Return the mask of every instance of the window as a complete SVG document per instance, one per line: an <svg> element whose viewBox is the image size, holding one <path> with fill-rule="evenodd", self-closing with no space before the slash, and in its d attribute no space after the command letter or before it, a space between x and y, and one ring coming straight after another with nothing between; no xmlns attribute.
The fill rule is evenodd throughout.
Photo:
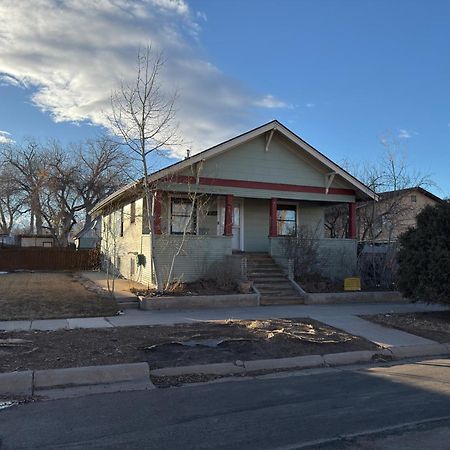
<svg viewBox="0 0 450 450"><path fill-rule="evenodd" d="M150 228L148 218L148 211L146 198L144 196L143 200L142 215L142 234L144 234L145 235L150 233Z"/></svg>
<svg viewBox="0 0 450 450"><path fill-rule="evenodd" d="M196 206L192 201L187 198L172 198L171 203L171 234L183 234L186 229L186 234L196 234Z"/></svg>
<svg viewBox="0 0 450 450"><path fill-rule="evenodd" d="M130 258L130 276L132 279L135 275L135 267L136 263L135 258Z"/></svg>
<svg viewBox="0 0 450 450"><path fill-rule="evenodd" d="M297 210L296 205L277 205L277 234L280 236L295 236L297 232Z"/></svg>
<svg viewBox="0 0 450 450"><path fill-rule="evenodd" d="M135 223L136 213L136 205L134 200L130 205L130 223Z"/></svg>
<svg viewBox="0 0 450 450"><path fill-rule="evenodd" d="M124 233L124 208L122 207L120 211L120 237L123 237Z"/></svg>
<svg viewBox="0 0 450 450"><path fill-rule="evenodd" d="M417 198L416 195L411 195L411 196L410 198L412 203L416 203L417 202Z"/></svg>

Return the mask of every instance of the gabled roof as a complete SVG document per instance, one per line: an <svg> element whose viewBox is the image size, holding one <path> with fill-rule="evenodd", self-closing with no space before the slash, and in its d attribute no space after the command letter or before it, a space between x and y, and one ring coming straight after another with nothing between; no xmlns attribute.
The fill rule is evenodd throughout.
<svg viewBox="0 0 450 450"><path fill-rule="evenodd" d="M367 186L298 136L282 124L276 120L274 120L205 150L153 173L149 177L150 183L169 176L190 166L199 162L204 161L234 148L268 132L278 132L288 140L299 147L317 160L330 170L340 176L346 181L351 184L358 193L360 197L367 199L378 199L377 194ZM98 213L105 205L118 198L131 189L138 187L142 180L128 184L100 202L92 209L91 214Z"/></svg>
<svg viewBox="0 0 450 450"><path fill-rule="evenodd" d="M412 187L398 190L394 191L387 191L379 193L379 195L380 199L393 197L394 196L401 195L410 192L418 192L431 199L438 203L443 203L444 201L443 199L427 190L419 186L415 187Z"/></svg>

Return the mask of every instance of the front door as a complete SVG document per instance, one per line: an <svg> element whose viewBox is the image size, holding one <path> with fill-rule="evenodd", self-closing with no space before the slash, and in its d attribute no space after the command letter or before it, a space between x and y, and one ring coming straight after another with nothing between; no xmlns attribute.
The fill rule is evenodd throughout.
<svg viewBox="0 0 450 450"><path fill-rule="evenodd" d="M242 204L241 200L233 200L233 218L232 231L233 235L232 240L232 251L243 251L243 211Z"/></svg>

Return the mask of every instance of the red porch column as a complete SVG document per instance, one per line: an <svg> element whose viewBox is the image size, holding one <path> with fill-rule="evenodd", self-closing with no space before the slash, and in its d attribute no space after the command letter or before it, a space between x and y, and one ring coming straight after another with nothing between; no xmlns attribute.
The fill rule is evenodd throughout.
<svg viewBox="0 0 450 450"><path fill-rule="evenodd" d="M231 236L233 235L232 231L233 219L233 195L230 194L225 196L225 209L224 232L224 236Z"/></svg>
<svg viewBox="0 0 450 450"><path fill-rule="evenodd" d="M356 203L352 202L354 203L349 203L348 222L348 238L351 239L356 239L356 209Z"/></svg>
<svg viewBox="0 0 450 450"><path fill-rule="evenodd" d="M154 233L159 235L160 233L161 235L161 191L156 191L154 196L153 215Z"/></svg>
<svg viewBox="0 0 450 450"><path fill-rule="evenodd" d="M271 198L270 209L270 222L269 233L269 237L276 237L278 236L277 223L277 198Z"/></svg>

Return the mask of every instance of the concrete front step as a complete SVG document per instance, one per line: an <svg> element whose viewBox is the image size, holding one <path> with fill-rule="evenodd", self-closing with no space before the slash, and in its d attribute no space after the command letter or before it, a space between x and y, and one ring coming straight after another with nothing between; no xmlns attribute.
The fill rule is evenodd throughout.
<svg viewBox="0 0 450 450"><path fill-rule="evenodd" d="M248 261L247 264L248 267L277 267L279 266L272 261L257 261L259 262L253 261Z"/></svg>
<svg viewBox="0 0 450 450"><path fill-rule="evenodd" d="M279 268L274 268L272 269L266 269L250 270L249 273L250 276L284 276L284 275L283 271Z"/></svg>
<svg viewBox="0 0 450 450"><path fill-rule="evenodd" d="M252 277L252 281L253 279L255 286L256 284L275 283L286 283L289 279L285 276L270 277L268 276L259 276L257 277Z"/></svg>
<svg viewBox="0 0 450 450"><path fill-rule="evenodd" d="M293 286L289 283L285 281L281 283L254 283L255 287L262 292L263 290L272 291L278 291L293 290Z"/></svg>
<svg viewBox="0 0 450 450"><path fill-rule="evenodd" d="M296 291L286 291L282 292L261 292L261 298L265 297L266 298L277 298L293 297L300 298L300 297Z"/></svg>

